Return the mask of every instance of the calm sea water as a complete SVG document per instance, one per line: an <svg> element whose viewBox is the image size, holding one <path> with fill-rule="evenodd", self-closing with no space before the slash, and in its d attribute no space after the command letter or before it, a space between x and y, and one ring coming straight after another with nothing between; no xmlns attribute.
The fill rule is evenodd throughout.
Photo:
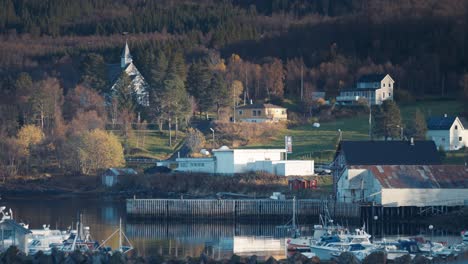
<svg viewBox="0 0 468 264"><path fill-rule="evenodd" d="M32 229L42 228L44 224L50 225L51 229L65 229L76 224L79 215L81 214L84 224L90 227L93 238L99 241L105 240L119 227L119 219L121 219L125 233L135 248L137 253L142 256L159 255L178 257L193 256L198 256L203 252L216 259L227 258L233 254L250 256L254 254L263 259L273 255L276 259L286 257L285 247L288 234L286 230L277 227L287 223L266 223L260 220L247 223L192 221L182 222L158 220L152 220L140 221L126 218L125 200L43 197L35 197L33 198L12 198L0 200L0 205L5 206L13 210L15 220L29 224ZM388 228L392 232L387 231L383 236L387 238L396 238L411 235L422 234L427 238L431 238L435 241L443 241L452 244L461 241L460 237L455 234L449 234L437 229L432 233L426 232L424 225L413 225L400 228ZM298 219L302 225L302 235L311 235L311 229L314 223L318 223L318 219ZM107 244L115 249L118 245L118 237L114 236ZM376 228L377 237L382 236L382 230ZM339 219L341 223L347 223L346 219Z"/></svg>

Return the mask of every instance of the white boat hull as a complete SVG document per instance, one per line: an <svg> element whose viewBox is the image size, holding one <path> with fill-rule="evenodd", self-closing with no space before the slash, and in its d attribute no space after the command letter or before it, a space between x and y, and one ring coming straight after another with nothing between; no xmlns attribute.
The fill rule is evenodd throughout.
<svg viewBox="0 0 468 264"><path fill-rule="evenodd" d="M342 253L338 250L334 249L325 247L317 246L311 246L311 253L315 254L319 259L324 261L329 260L331 260L333 257L332 253Z"/></svg>

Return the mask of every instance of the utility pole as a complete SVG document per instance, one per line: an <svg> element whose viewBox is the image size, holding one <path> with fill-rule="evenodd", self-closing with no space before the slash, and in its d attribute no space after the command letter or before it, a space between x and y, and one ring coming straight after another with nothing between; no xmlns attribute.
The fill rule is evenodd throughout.
<svg viewBox="0 0 468 264"><path fill-rule="evenodd" d="M369 113L369 140L372 140L372 111L371 94L369 89L368 93L368 97Z"/></svg>
<svg viewBox="0 0 468 264"><path fill-rule="evenodd" d="M233 91L233 123L236 123L236 117L235 119L236 113L236 87L234 84Z"/></svg>
<svg viewBox="0 0 468 264"><path fill-rule="evenodd" d="M301 63L301 89L300 93L301 97L301 101L303 101L303 63Z"/></svg>
<svg viewBox="0 0 468 264"><path fill-rule="evenodd" d="M246 103L246 97L248 89L248 84L247 80L248 82L247 75L247 67L245 70L245 81L244 96L244 106Z"/></svg>

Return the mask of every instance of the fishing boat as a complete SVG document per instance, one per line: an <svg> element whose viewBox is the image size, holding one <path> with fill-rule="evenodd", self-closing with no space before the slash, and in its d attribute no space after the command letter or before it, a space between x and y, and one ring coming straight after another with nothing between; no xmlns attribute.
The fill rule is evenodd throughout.
<svg viewBox="0 0 468 264"><path fill-rule="evenodd" d="M43 229L30 229L31 233L28 237L27 241L28 243L28 254L33 255L40 251L45 252L43 253L47 254L51 253L51 249L57 245L62 244L65 239L69 236L69 232L65 231L57 230L50 229L50 225L43 225Z"/></svg>
<svg viewBox="0 0 468 264"><path fill-rule="evenodd" d="M62 251L67 252L73 252L77 250L82 252L95 251L99 248L99 243L91 237L90 226L84 226L83 224L81 214L76 226L76 230L71 230L68 238L60 244L55 245L55 247Z"/></svg>
<svg viewBox="0 0 468 264"><path fill-rule="evenodd" d="M465 231L465 230L461 232L462 241L466 243L468 243L468 231Z"/></svg>
<svg viewBox="0 0 468 264"><path fill-rule="evenodd" d="M354 234L345 234L339 235L341 242L333 242L322 244L312 245L310 248L312 253L313 253L322 260L330 260L340 254L344 252L351 252L359 258L367 256L375 247L370 241L370 235L366 233L363 229L356 229Z"/></svg>
<svg viewBox="0 0 468 264"><path fill-rule="evenodd" d="M323 237L326 236L343 235L349 232L348 231L347 228L334 224L334 222L331 218L327 208L325 208L325 215L320 215L319 217L320 225L314 225L313 236L300 236L291 238L287 240L287 251L294 251L305 252L310 251L310 246L315 245L319 242L324 242ZM295 219L295 217L292 218Z"/></svg>
<svg viewBox="0 0 468 264"><path fill-rule="evenodd" d="M119 246L117 250L118 251L124 253L124 254L134 249L131 243L128 238L125 234L122 228L122 221L120 218L119 224L119 228L110 235L106 240L102 242L98 249L105 249L110 248L105 246L108 241L113 237L118 234L119 238ZM124 240L126 241L127 245L124 245Z"/></svg>
<svg viewBox="0 0 468 264"><path fill-rule="evenodd" d="M395 259L403 256L409 254L409 250L403 249L401 243L397 241L390 241L384 240L382 241L376 241L373 243L376 247L374 251L383 251L386 255L388 260L394 261Z"/></svg>

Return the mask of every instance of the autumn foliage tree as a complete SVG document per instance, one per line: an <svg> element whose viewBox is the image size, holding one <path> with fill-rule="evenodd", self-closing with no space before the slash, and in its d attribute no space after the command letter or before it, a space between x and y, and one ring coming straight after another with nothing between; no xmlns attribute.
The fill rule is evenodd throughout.
<svg viewBox="0 0 468 264"><path fill-rule="evenodd" d="M73 171L78 171L86 175L95 174L100 170L112 167L120 167L125 164L122 145L117 137L111 133L98 129L90 131L87 131L78 136L73 137L68 143L68 148L71 152L68 157L66 162L67 168Z"/></svg>

